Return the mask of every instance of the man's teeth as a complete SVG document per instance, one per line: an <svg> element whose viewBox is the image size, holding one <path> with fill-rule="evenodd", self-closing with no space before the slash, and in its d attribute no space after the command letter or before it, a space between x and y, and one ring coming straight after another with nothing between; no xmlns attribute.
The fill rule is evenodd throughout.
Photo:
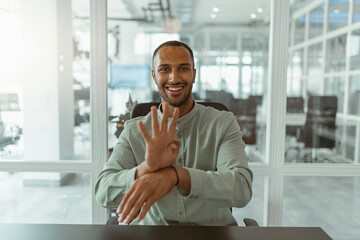
<svg viewBox="0 0 360 240"><path fill-rule="evenodd" d="M173 91L177 91L182 89L182 87L175 88L169 87L169 90Z"/></svg>

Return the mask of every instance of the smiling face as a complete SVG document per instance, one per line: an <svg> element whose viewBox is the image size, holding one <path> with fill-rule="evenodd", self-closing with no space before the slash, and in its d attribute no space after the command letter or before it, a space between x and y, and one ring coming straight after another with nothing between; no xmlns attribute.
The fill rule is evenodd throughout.
<svg viewBox="0 0 360 240"><path fill-rule="evenodd" d="M192 86L195 81L196 71L193 65L193 61L187 49L180 46L167 46L160 48L154 58L152 76L158 88L162 98L162 100L168 102L170 106L177 107L184 108L192 108L193 101L192 98Z"/></svg>

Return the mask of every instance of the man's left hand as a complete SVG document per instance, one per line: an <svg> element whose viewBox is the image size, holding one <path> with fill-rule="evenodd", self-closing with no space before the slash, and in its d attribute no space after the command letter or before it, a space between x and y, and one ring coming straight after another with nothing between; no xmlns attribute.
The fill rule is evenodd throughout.
<svg viewBox="0 0 360 240"><path fill-rule="evenodd" d="M137 217L136 221L139 222L143 219L153 204L166 195L170 192L175 185L177 180L176 174L171 167L167 167L155 172L147 174L137 179L125 195L117 210L117 212L120 216L118 220L119 222L123 222L129 225L136 215L140 212L139 216Z"/></svg>

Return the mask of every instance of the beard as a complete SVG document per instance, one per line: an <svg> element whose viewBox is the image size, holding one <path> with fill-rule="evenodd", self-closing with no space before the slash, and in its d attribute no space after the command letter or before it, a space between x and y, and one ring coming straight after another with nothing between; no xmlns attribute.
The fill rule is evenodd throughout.
<svg viewBox="0 0 360 240"><path fill-rule="evenodd" d="M158 88L161 96L168 104L174 107L179 107L186 103L187 101L190 97L192 93L192 88L193 84L192 83L187 86L189 86L188 91L187 91L182 99L178 101L174 101L170 99L164 89L166 88Z"/></svg>

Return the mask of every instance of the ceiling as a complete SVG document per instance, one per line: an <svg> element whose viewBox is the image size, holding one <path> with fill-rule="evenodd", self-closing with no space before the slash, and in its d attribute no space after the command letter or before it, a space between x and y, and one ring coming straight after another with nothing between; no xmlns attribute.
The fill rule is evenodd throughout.
<svg viewBox="0 0 360 240"><path fill-rule="evenodd" d="M174 17L180 20L183 26L183 30L195 29L200 26L211 25L217 25L221 26L226 25L265 25L269 24L270 14L270 0L255 0L251 1L239 0L108 0L108 16L111 21L134 21L140 24L148 24L156 26L161 26L163 18ZM88 6L83 3L88 1L80 0L73 0L73 9L80 15L87 11ZM214 6L220 10L216 13L213 10ZM256 18L251 18L251 14L256 14ZM258 8L264 9L260 14ZM211 18L211 14L215 14L215 18ZM159 10L162 4L163 10Z"/></svg>

